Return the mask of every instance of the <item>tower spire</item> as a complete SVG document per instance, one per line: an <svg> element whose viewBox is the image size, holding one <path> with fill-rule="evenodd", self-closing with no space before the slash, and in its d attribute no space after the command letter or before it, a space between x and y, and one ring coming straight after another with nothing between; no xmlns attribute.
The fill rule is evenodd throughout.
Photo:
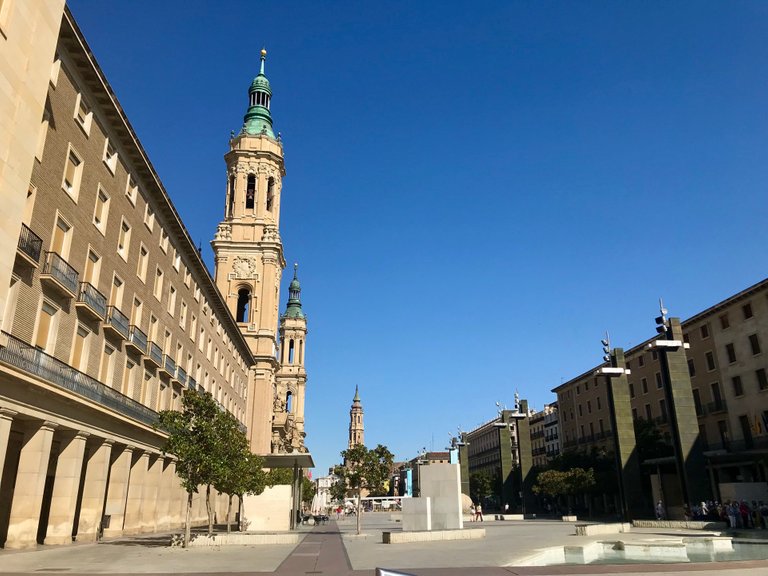
<svg viewBox="0 0 768 576"><path fill-rule="evenodd" d="M260 53L260 70L258 75L254 79L249 88L249 107L244 117L244 123L242 132L251 135L265 135L271 138L275 138L272 127L272 120L270 112L270 103L272 94L270 84L265 74L265 63L267 52L263 47Z"/></svg>
<svg viewBox="0 0 768 576"><path fill-rule="evenodd" d="M289 297L286 311L283 316L283 318L305 318L300 299L301 290L300 283L297 276L298 263L294 263L294 276L289 286Z"/></svg>

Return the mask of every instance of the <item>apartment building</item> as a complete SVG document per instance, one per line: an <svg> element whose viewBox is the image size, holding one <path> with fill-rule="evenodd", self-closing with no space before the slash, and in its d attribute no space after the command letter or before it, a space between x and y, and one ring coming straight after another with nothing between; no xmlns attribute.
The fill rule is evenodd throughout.
<svg viewBox="0 0 768 576"><path fill-rule="evenodd" d="M31 175L21 191L23 209L16 224L17 236L0 249L12 255L13 267L1 320L0 372L0 543L7 548L32 547L39 543L58 544L175 528L183 523L186 499L175 474L175 460L161 452L166 435L154 427L159 410L179 407L182 393L189 388L210 392L223 409L235 415L245 429L249 423L249 380L255 360L244 336L217 287L68 8L64 10L55 50L51 47L43 109L36 125ZM203 498L195 497L193 522L206 518ZM15 192L3 187L3 203Z"/></svg>
<svg viewBox="0 0 768 576"><path fill-rule="evenodd" d="M531 414L529 420L533 466L540 467L544 467L554 458L560 454L559 425L559 421L557 407L557 403L546 404L542 410Z"/></svg>
<svg viewBox="0 0 768 576"><path fill-rule="evenodd" d="M726 299L682 322L684 341L690 345L686 352L700 436L707 460L707 471L714 498L718 497L720 483L766 481L768 474L763 460L768 451L768 364L764 350L768 340L768 278ZM605 377L595 376L596 366L552 390L558 397L564 450L612 450L613 442ZM653 338L625 352L633 416L654 422L664 437L670 438L670 413L665 397L660 362L656 351L647 347Z"/></svg>

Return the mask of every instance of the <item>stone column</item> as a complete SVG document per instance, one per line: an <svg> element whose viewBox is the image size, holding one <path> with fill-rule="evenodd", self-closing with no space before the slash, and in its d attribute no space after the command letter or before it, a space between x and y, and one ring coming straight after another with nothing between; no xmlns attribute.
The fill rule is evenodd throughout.
<svg viewBox="0 0 768 576"><path fill-rule="evenodd" d="M21 450L11 509L7 538L5 544L5 549L15 549L33 547L37 545L37 534L54 431L56 424L47 421L43 422L38 421L30 424L25 432L24 443Z"/></svg>
<svg viewBox="0 0 768 576"><path fill-rule="evenodd" d="M162 474L164 459L159 455L151 455L149 459L149 465L141 501L140 528L140 532L145 533L154 532L157 527L159 517L158 500L158 495L162 479Z"/></svg>
<svg viewBox="0 0 768 576"><path fill-rule="evenodd" d="M98 439L88 447L88 458L86 466L85 479L81 503L80 514L76 537L77 542L95 542L98 538L105 502L110 465L110 460L112 449L112 441L102 439Z"/></svg>
<svg viewBox="0 0 768 576"><path fill-rule="evenodd" d="M138 534L141 530L141 520L143 495L147 478L147 474L149 463L150 453L146 452L134 455L127 495L124 524L124 534Z"/></svg>
<svg viewBox="0 0 768 576"><path fill-rule="evenodd" d="M122 535L123 531L126 508L126 501L131 471L131 463L133 451L133 447L127 446L121 449L115 446L112 451L110 473L106 499L105 514L110 517L109 527L104 529L103 534L104 538L114 538Z"/></svg>
<svg viewBox="0 0 768 576"><path fill-rule="evenodd" d="M169 458L159 457L160 469L158 481L159 485L157 498L156 515L156 531L166 531L172 529L172 525L175 519L171 517L172 501L175 501L176 492L175 487L175 462Z"/></svg>
<svg viewBox="0 0 768 576"><path fill-rule="evenodd" d="M6 408L0 408L0 481L2 481L4 465L6 457L8 444L10 436L10 432L13 419L17 412Z"/></svg>
<svg viewBox="0 0 768 576"><path fill-rule="evenodd" d="M519 412L523 414L523 418L517 420L517 436L519 456L519 463L521 478L522 504L524 513L531 513L535 507L535 500L532 492L533 482L534 478L532 472L533 465L527 400L521 399L519 402Z"/></svg>
<svg viewBox="0 0 768 576"><path fill-rule="evenodd" d="M70 544L73 540L73 533L75 514L77 507L77 500L88 433L73 431L65 431L62 435L61 446L57 462L47 531L44 543L57 545L64 544Z"/></svg>

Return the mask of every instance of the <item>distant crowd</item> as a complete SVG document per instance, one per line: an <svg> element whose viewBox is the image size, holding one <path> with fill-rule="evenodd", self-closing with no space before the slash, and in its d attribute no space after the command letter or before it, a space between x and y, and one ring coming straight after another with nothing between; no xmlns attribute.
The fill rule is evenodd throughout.
<svg viewBox="0 0 768 576"><path fill-rule="evenodd" d="M750 505L747 501L732 500L721 503L714 501L703 502L690 508L686 506L685 513L687 519L702 521L716 521L727 522L730 528L751 528L766 529L768 525L768 505L762 501L752 501Z"/></svg>

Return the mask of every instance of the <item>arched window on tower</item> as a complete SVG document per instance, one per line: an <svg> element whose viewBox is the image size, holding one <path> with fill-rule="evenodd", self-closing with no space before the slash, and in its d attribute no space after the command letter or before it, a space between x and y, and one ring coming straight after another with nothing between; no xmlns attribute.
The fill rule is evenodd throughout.
<svg viewBox="0 0 768 576"><path fill-rule="evenodd" d="M251 297L251 291L247 288L241 288L238 292L237 308L236 315L236 321L242 323L246 323L249 321Z"/></svg>
<svg viewBox="0 0 768 576"><path fill-rule="evenodd" d="M288 391L286 395L286 412L291 414L292 410L292 392Z"/></svg>
<svg viewBox="0 0 768 576"><path fill-rule="evenodd" d="M229 196L228 201L227 216L232 217L234 209L235 193L235 176L230 176L229 185Z"/></svg>
<svg viewBox="0 0 768 576"><path fill-rule="evenodd" d="M274 198L274 178L270 177L268 181L266 200L266 211L272 211L273 204Z"/></svg>
<svg viewBox="0 0 768 576"><path fill-rule="evenodd" d="M249 174L247 179L246 202L246 209L253 209L255 204L256 184L256 178L254 174Z"/></svg>
<svg viewBox="0 0 768 576"><path fill-rule="evenodd" d="M289 364L293 364L294 360L295 346L294 341L292 338L289 342L288 357L288 362Z"/></svg>

